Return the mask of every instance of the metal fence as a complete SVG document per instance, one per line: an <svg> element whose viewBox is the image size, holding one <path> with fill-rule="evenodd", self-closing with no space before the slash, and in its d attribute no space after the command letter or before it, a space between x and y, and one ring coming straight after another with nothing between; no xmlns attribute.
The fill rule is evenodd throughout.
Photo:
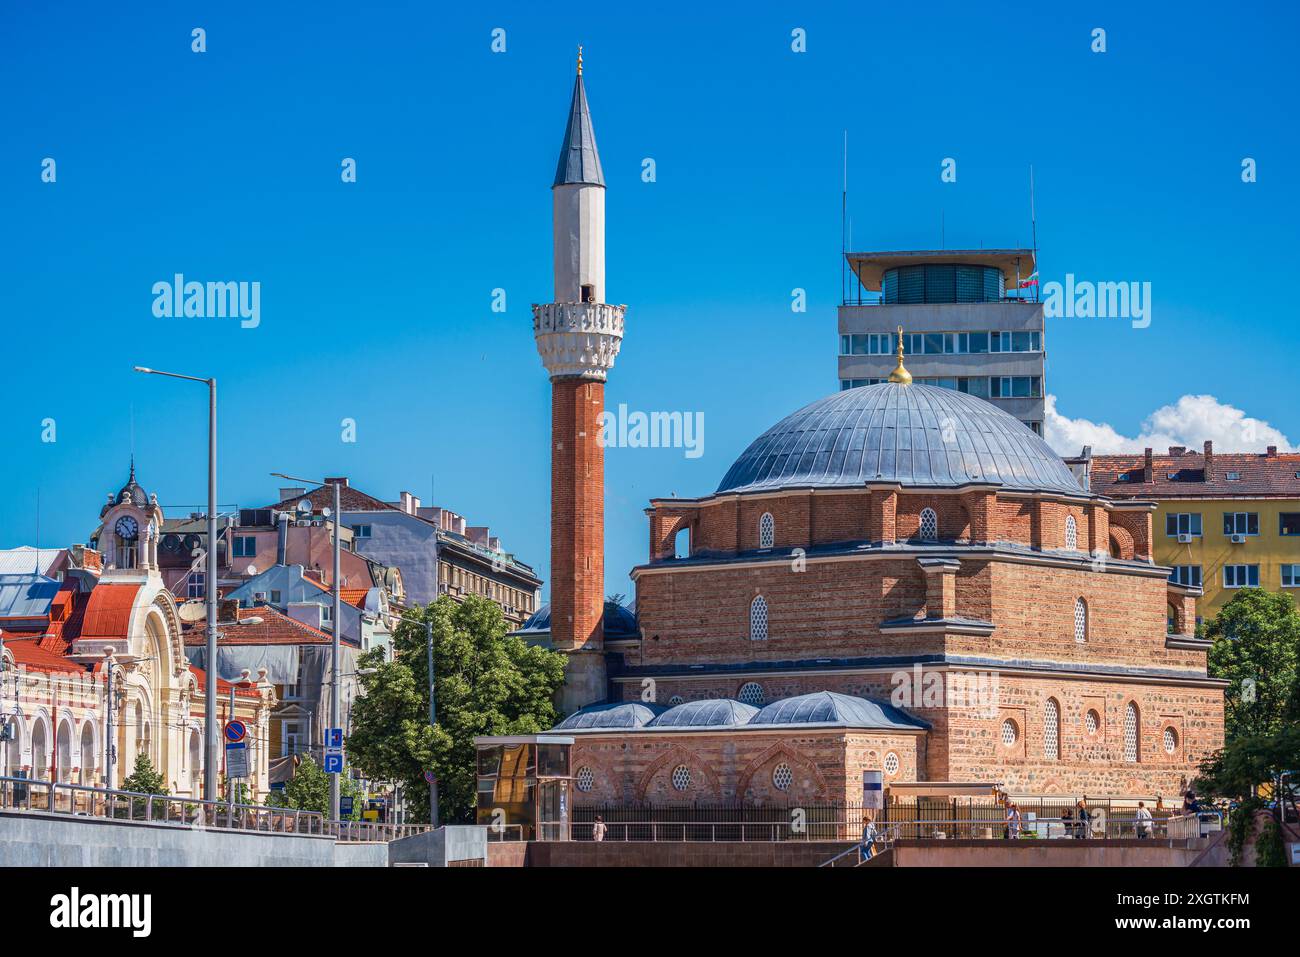
<svg viewBox="0 0 1300 957"><path fill-rule="evenodd" d="M594 839L595 817L600 816L606 828L605 841L838 841L859 839L863 828L863 808L861 804L844 803L776 807L754 807L737 804L683 805L591 805L574 807L569 839L581 841Z"/></svg>
<svg viewBox="0 0 1300 957"><path fill-rule="evenodd" d="M573 808L569 840L594 841L597 815L606 826L603 840L620 842L709 841L773 842L786 841L860 841L866 821L874 817L880 841L928 839L973 840L1010 838L1004 805L968 797L890 804L864 816L864 806L854 803L756 807L734 804L686 805L586 805ZM1043 799L1018 802L1021 818L1016 838L1024 839L1189 838L1199 834L1196 823L1165 809L1153 810L1150 831L1139 826L1136 807L1104 800L1089 802L1087 819L1080 820L1074 804ZM511 839L500 835L492 839Z"/></svg>
<svg viewBox="0 0 1300 957"><path fill-rule="evenodd" d="M0 809L30 811L138 822L245 831L310 835L329 834L322 814L311 811L207 800L190 797L150 794L14 777L0 777Z"/></svg>
<svg viewBox="0 0 1300 957"><path fill-rule="evenodd" d="M0 777L0 810L18 810L102 818L121 821L268 833L330 836L343 843L386 842L428 831L430 825L386 824L364 821L326 821L321 812L259 805L205 800L191 797L151 794L13 777Z"/></svg>

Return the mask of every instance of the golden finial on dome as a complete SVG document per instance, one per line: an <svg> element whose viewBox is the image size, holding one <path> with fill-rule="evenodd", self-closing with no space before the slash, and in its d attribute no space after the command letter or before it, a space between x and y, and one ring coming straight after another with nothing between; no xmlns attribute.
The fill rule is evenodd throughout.
<svg viewBox="0 0 1300 957"><path fill-rule="evenodd" d="M898 340L897 355L897 365L888 378L888 382L906 385L911 385L913 376L905 369L903 362L904 355L903 336L903 329L901 325L897 327Z"/></svg>
<svg viewBox="0 0 1300 957"><path fill-rule="evenodd" d="M578 45L577 68L577 75L582 75L583 70L582 45Z"/></svg>

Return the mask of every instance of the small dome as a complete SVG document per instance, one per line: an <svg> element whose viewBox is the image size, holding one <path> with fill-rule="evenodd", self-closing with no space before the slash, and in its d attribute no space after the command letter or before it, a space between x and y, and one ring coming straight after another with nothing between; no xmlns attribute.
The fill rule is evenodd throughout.
<svg viewBox="0 0 1300 957"><path fill-rule="evenodd" d="M593 705L583 708L566 718L551 730L564 731L602 729L624 729L639 728L649 723L665 710L663 706L646 704L639 702L617 702Z"/></svg>
<svg viewBox="0 0 1300 957"><path fill-rule="evenodd" d="M127 482L119 491L115 497L115 504L122 504L128 492L131 497L132 504L143 506L148 505L148 495L136 479L133 460L132 462Z"/></svg>
<svg viewBox="0 0 1300 957"><path fill-rule="evenodd" d="M676 727L730 727L747 724L759 711L756 707L731 699L706 699L687 702L668 709L653 720L646 726L653 728Z"/></svg>
<svg viewBox="0 0 1300 957"><path fill-rule="evenodd" d="M606 601L604 605L604 635L607 641L638 637L639 632L636 615L634 611L613 601ZM516 633L525 638L532 634L550 634L551 605L547 604L542 606L530 616Z"/></svg>
<svg viewBox="0 0 1300 957"><path fill-rule="evenodd" d="M845 390L812 403L781 420L751 444L730 468L715 494L794 488L859 487L871 482L896 482L909 487L956 487L974 482L999 483L1009 488L1079 494L1083 491L1065 463L1037 434L1013 416L976 396L936 386L884 383Z"/></svg>
<svg viewBox="0 0 1300 957"><path fill-rule="evenodd" d="M828 691L822 691L779 700L762 708L749 722L750 726L765 725L831 725L845 727L881 729L927 729L929 725L888 704Z"/></svg>

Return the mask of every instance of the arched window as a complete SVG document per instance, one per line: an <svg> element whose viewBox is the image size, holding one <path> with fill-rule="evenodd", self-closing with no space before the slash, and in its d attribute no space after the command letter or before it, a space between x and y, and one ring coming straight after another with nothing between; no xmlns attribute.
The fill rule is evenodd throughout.
<svg viewBox="0 0 1300 957"><path fill-rule="evenodd" d="M776 789L782 791L787 791L791 786L793 779L793 774L789 765L783 762L778 764L773 771L773 784Z"/></svg>
<svg viewBox="0 0 1300 957"><path fill-rule="evenodd" d="M759 523L759 548L770 548L774 547L775 532L775 521L773 515L769 512L764 512L760 518Z"/></svg>
<svg viewBox="0 0 1300 957"><path fill-rule="evenodd" d="M1007 747L1013 747L1016 743L1019 737L1019 730L1014 719L1008 718L1002 722L1001 729L1001 740L1003 745Z"/></svg>
<svg viewBox="0 0 1300 957"><path fill-rule="evenodd" d="M922 510L920 515L919 534L920 539L924 541L935 541L938 537L938 528L937 515L933 509L927 507Z"/></svg>
<svg viewBox="0 0 1300 957"><path fill-rule="evenodd" d="M738 700L744 703L758 707L761 707L765 701L765 692L761 684L754 682L747 682L740 688L737 696Z"/></svg>
<svg viewBox="0 0 1300 957"><path fill-rule="evenodd" d="M1135 764L1139 759L1139 748L1140 718L1138 708L1135 702L1129 702L1126 708L1124 722L1124 761Z"/></svg>
<svg viewBox="0 0 1300 957"><path fill-rule="evenodd" d="M1087 604L1083 598L1077 598L1074 607L1074 634L1076 642L1083 642L1087 640L1088 634L1088 615Z"/></svg>
<svg viewBox="0 0 1300 957"><path fill-rule="evenodd" d="M1163 732L1163 745L1166 753L1171 755L1175 753L1177 749L1178 741L1177 733L1173 727L1166 727Z"/></svg>
<svg viewBox="0 0 1300 957"><path fill-rule="evenodd" d="M1075 518L1071 515L1066 517L1065 530L1065 548L1072 551L1077 550L1078 543L1077 528L1077 524Z"/></svg>
<svg viewBox="0 0 1300 957"><path fill-rule="evenodd" d="M761 596L756 596L751 604L750 615L750 640L766 640L768 636L768 608L765 599Z"/></svg>
<svg viewBox="0 0 1300 957"><path fill-rule="evenodd" d="M1049 698L1046 703L1044 715L1044 757L1049 760L1058 760L1060 752L1060 738L1059 734L1060 722L1060 710L1058 702L1053 698Z"/></svg>
<svg viewBox="0 0 1300 957"><path fill-rule="evenodd" d="M584 766L578 769L575 782L578 790L585 793L591 791L594 785L594 772L590 767Z"/></svg>
<svg viewBox="0 0 1300 957"><path fill-rule="evenodd" d="M690 769L684 765L679 765L673 769L671 776L671 782L674 789L678 791L685 791L690 786L691 776Z"/></svg>

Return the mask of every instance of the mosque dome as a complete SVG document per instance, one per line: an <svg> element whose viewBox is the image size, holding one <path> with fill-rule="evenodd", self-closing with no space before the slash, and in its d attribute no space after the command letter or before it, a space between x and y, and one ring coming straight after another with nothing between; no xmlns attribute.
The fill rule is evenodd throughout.
<svg viewBox="0 0 1300 957"><path fill-rule="evenodd" d="M891 729L908 730L927 729L929 725L888 704L867 699L828 691L821 691L779 700L765 706L749 720L749 726L815 725L875 729Z"/></svg>
<svg viewBox="0 0 1300 957"><path fill-rule="evenodd" d="M1010 414L975 396L936 386L888 382L841 391L813 403L787 416L756 439L729 468L716 493L770 492L785 488L852 488L875 482L892 482L911 487L952 488L974 483L997 483L1011 489L1081 494L1081 486L1059 456L1030 428Z"/></svg>
<svg viewBox="0 0 1300 957"><path fill-rule="evenodd" d="M617 702L593 705L583 708L566 718L551 730L562 731L604 729L628 729L641 727L649 723L657 716L665 711L664 707L637 702Z"/></svg>
<svg viewBox="0 0 1300 957"><path fill-rule="evenodd" d="M733 727L747 724L759 711L755 707L733 699L705 699L686 702L672 707L654 719L648 726L652 728L674 727L678 728L719 727Z"/></svg>

